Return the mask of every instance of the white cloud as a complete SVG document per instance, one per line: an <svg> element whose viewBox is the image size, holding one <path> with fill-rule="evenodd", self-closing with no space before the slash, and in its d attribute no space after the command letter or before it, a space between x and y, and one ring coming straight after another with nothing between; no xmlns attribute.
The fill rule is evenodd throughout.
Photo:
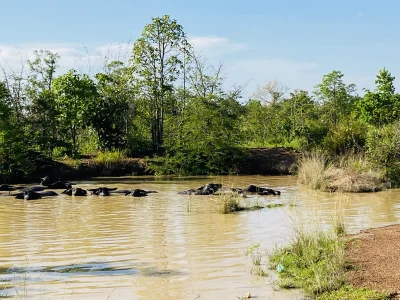
<svg viewBox="0 0 400 300"><path fill-rule="evenodd" d="M208 36L199 36L195 37L189 37L189 41L197 51L208 56L220 56L226 54L240 51L248 49L248 45L241 43L235 43L224 37Z"/></svg>
<svg viewBox="0 0 400 300"><path fill-rule="evenodd" d="M58 73L62 73L72 68L74 68L81 72L95 73L97 71L104 65L105 60L118 60L127 61L131 54L131 50L133 46L129 43L113 44L106 44L95 47L89 48L82 44L73 43L69 44L39 43L34 44L6 45L0 45L0 65L8 71L14 70L12 71L19 72L23 66L25 71L28 69L26 61L34 58L34 50L44 49L60 55L60 57Z"/></svg>
<svg viewBox="0 0 400 300"><path fill-rule="evenodd" d="M243 59L229 63L228 62L229 70L227 84L231 85L236 84L246 84L244 96L249 97L256 90L257 86L265 84L267 81L276 80L289 87L291 90L298 89L312 90L314 85L318 83L322 75L318 71L318 67L316 63L303 61L296 61L278 57L266 57L268 58L250 59Z"/></svg>

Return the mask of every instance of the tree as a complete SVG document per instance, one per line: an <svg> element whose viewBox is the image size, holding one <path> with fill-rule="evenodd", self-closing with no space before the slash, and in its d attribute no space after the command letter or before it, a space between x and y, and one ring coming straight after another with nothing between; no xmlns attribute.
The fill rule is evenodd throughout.
<svg viewBox="0 0 400 300"><path fill-rule="evenodd" d="M184 66L184 62L182 56L186 49L190 47L182 27L175 20L171 20L169 16L166 15L160 18L153 18L151 24L146 25L142 33L142 37L137 40L134 45L132 58L134 73L142 95L148 102L151 121L151 129L153 145L154 149L158 149L162 145L164 136L164 121L167 113L169 113L171 105L170 101L174 83L177 79Z"/></svg>
<svg viewBox="0 0 400 300"><path fill-rule="evenodd" d="M31 135L39 146L40 150L47 152L48 155L52 156L54 147L59 144L58 127L58 123L57 119L58 115L54 94L52 90L52 84L54 80L58 61L60 57L59 55L46 50L42 50L38 51L34 51L35 59L28 62L31 72L28 78L27 94L31 100L30 109L30 116L29 120L31 127Z"/></svg>
<svg viewBox="0 0 400 300"><path fill-rule="evenodd" d="M87 123L88 107L90 107L90 103L96 101L98 95L95 83L86 75L79 75L75 70L71 70L53 81L53 90L56 98L57 108L59 111L59 120L67 140L70 142L69 153L74 157L77 153L77 137L78 133Z"/></svg>
<svg viewBox="0 0 400 300"><path fill-rule="evenodd" d="M333 126L337 126L341 118L347 115L351 112L353 101L355 99L354 94L356 90L356 86L353 84L346 85L343 81L343 74L339 71L333 71L328 74L323 76L322 83L318 84L315 88L314 92L317 97L322 105L323 117L325 122Z"/></svg>
<svg viewBox="0 0 400 300"><path fill-rule="evenodd" d="M400 114L400 95L395 94L394 81L395 77L392 77L390 73L385 68L380 70L375 82L376 84L376 90L373 92L367 90L363 98L359 101L358 105L361 119L366 122L373 125L379 126L393 122L399 118Z"/></svg>
<svg viewBox="0 0 400 300"><path fill-rule="evenodd" d="M97 132L101 147L108 150L117 149L121 149L126 145L128 137L128 118L130 118L130 105L133 101L134 91L129 85L128 68L125 67L122 62L116 61L108 64L107 73L100 73L96 75L99 97L96 98L97 101L91 102L88 111L88 122Z"/></svg>
<svg viewBox="0 0 400 300"><path fill-rule="evenodd" d="M268 81L265 85L261 86L258 86L256 92L252 95L252 99L258 100L264 105L274 105L276 104L283 99L284 94L289 90L289 88L276 80L271 80L273 81Z"/></svg>

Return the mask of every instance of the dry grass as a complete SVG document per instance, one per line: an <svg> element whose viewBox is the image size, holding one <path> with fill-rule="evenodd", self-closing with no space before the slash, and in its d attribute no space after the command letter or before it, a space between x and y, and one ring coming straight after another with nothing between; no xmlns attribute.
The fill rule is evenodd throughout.
<svg viewBox="0 0 400 300"><path fill-rule="evenodd" d="M328 166L324 157L320 154L314 154L302 158L299 164L299 182L313 189L331 192L375 192L387 188L387 183L383 171L373 168L364 157L352 155L344 157L340 157L335 164Z"/></svg>
<svg viewBox="0 0 400 300"><path fill-rule="evenodd" d="M313 189L322 189L324 182L324 172L326 164L326 159L322 154L316 153L312 153L311 155L302 157L299 162L298 173L299 182L304 185L311 187Z"/></svg>

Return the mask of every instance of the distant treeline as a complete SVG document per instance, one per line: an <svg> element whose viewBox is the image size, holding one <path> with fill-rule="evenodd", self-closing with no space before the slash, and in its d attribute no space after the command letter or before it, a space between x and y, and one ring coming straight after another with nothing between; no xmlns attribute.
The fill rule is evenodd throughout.
<svg viewBox="0 0 400 300"><path fill-rule="evenodd" d="M224 86L225 77L222 65L209 66L204 59L197 56L182 27L168 16L153 18L152 23L145 26L141 37L134 43L130 59L126 62L105 60L106 64L95 77L72 70L57 77L59 55L46 50L34 51L35 58L27 61L30 72L18 74L3 68L3 79L0 83L0 178L6 179L12 176L29 176L33 169L32 153L41 153L54 159L104 151L118 151L130 156L146 153L162 154L153 166L157 173L172 174L208 174L229 173L235 161L243 155L243 149L253 147L289 146L304 150L319 149L330 154L344 154L350 152L364 152L377 163L390 167L396 161L400 146L400 95L395 93L394 79L387 69L380 70L375 81L377 88L373 91L366 90L363 97L357 96L355 84L344 84L341 71L334 71L324 76L313 92L298 90L288 93L288 88L275 81L269 82L258 89L248 101L242 101L242 86L226 90Z"/></svg>

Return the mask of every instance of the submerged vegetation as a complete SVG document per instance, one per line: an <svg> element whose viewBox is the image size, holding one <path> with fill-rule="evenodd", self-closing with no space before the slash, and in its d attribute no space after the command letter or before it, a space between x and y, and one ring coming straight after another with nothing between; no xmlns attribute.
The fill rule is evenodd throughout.
<svg viewBox="0 0 400 300"><path fill-rule="evenodd" d="M218 212L221 214L228 214L242 211L257 210L265 208L265 207L262 203L257 201L255 202L243 199L240 195L233 193L229 193L227 194L221 194L219 199L218 200Z"/></svg>

